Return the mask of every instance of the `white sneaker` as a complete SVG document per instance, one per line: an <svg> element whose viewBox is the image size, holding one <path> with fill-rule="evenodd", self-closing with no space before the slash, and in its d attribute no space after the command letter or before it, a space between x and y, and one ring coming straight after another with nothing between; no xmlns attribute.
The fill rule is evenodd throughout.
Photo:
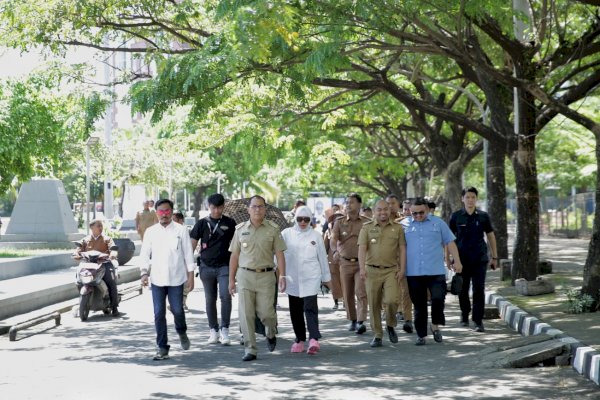
<svg viewBox="0 0 600 400"><path fill-rule="evenodd" d="M210 329L210 334L209 338L207 342L209 344L215 344L219 342L219 337L218 333L216 329Z"/></svg>
<svg viewBox="0 0 600 400"><path fill-rule="evenodd" d="M229 337L229 328L221 328L220 333L220 341L223 345L228 346L231 344L231 341Z"/></svg>

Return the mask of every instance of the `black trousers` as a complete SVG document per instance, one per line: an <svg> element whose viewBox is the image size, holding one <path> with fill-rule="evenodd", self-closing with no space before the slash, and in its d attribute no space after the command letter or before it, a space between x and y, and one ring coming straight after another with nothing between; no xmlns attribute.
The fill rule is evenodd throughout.
<svg viewBox="0 0 600 400"><path fill-rule="evenodd" d="M103 280L106 284L108 288L111 305L114 308L118 306L118 292L116 280L116 273L112 262L104 262L105 271L104 275Z"/></svg>
<svg viewBox="0 0 600 400"><path fill-rule="evenodd" d="M463 284L462 289L459 295L459 301L463 322L468 322L469 313L471 312L471 304L469 296L469 289L472 284L473 294L472 320L477 324L481 324L483 318L485 303L485 281L488 262L484 262L463 264L463 269L461 274L463 279Z"/></svg>
<svg viewBox="0 0 600 400"><path fill-rule="evenodd" d="M317 295L303 297L299 297L288 295L289 299L289 310L294 332L296 337L296 342L303 342L307 339L306 334L307 326L309 333L309 339L314 339L318 340L321 336L319 329Z"/></svg>
<svg viewBox="0 0 600 400"><path fill-rule="evenodd" d="M408 276L407 278L410 296L412 302L414 306L414 319L415 327L418 336L422 338L427 336L428 304L428 288L431 293L431 320L433 325L445 325L445 317L444 313L446 289L446 284L445 275L426 275L422 276Z"/></svg>

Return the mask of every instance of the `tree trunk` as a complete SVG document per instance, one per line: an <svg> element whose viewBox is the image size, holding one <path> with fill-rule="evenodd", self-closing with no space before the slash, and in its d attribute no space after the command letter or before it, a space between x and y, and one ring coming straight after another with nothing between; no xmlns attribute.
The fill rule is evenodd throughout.
<svg viewBox="0 0 600 400"><path fill-rule="evenodd" d="M582 292L588 294L594 298L595 302L593 309L597 309L600 304L600 205L600 173L596 173L595 205L594 219L587 257L583 273L583 283ZM597 166L600 167L600 137L597 136L595 149Z"/></svg>
<svg viewBox="0 0 600 400"><path fill-rule="evenodd" d="M124 179L121 185L121 197L118 211L121 218L123 217L123 206L125 195L126 186L127 182L127 179Z"/></svg>
<svg viewBox="0 0 600 400"><path fill-rule="evenodd" d="M537 180L537 173L535 149L535 134L530 135L531 130L521 130L522 134L518 137L518 148L511 156L516 182L517 210L517 225L512 267L512 278L513 284L516 279L523 278L529 281L535 280L539 273L538 269L539 251L539 190Z"/></svg>
<svg viewBox="0 0 600 400"><path fill-rule="evenodd" d="M494 229L494 233L496 238L498 257L502 259L508 258L508 239L506 209L506 194L505 171L504 161L505 157L505 150L499 145L490 143L487 154L487 169L486 174L487 196L487 204L488 210Z"/></svg>
<svg viewBox="0 0 600 400"><path fill-rule="evenodd" d="M202 206L206 191L207 187L208 186L198 186L194 192L193 194L194 196L194 209L192 215L194 217L196 221L199 219L199 212Z"/></svg>
<svg viewBox="0 0 600 400"><path fill-rule="evenodd" d="M463 179L464 167L463 160L461 158L449 163L444 173L444 196L441 205L441 218L445 221L449 221L452 212L459 210L462 206L461 199L461 193L463 186Z"/></svg>

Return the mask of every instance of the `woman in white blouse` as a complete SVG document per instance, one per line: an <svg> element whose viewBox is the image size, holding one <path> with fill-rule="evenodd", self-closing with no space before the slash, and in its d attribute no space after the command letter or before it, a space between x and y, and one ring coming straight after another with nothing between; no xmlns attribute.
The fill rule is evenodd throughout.
<svg viewBox="0 0 600 400"><path fill-rule="evenodd" d="M321 335L319 331L317 297L321 284L329 285L331 279L325 247L321 235L311 227L312 213L308 207L302 206L296 210L294 226L286 229L281 233L288 249L284 252L286 264L287 283L286 292L289 298L289 306L291 319L296 339L291 349L291 353L300 353L304 351L307 327L309 335L308 354L314 354L320 350L319 339Z"/></svg>

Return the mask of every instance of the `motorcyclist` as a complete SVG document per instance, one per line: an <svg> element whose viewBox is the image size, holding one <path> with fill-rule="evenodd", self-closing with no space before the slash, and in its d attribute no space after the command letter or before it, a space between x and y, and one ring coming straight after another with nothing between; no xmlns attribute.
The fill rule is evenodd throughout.
<svg viewBox="0 0 600 400"><path fill-rule="evenodd" d="M102 236L103 224L101 220L94 219L90 223L91 234L87 236L82 240L81 245L75 252L74 256L75 260L81 258L80 253L94 250L111 255L111 259L115 258L110 249L115 246L112 238ZM112 307L112 316L119 316L120 314L118 310L118 295L117 284L113 276L116 276L114 266L110 260L104 262L105 272L103 279L107 286Z"/></svg>

